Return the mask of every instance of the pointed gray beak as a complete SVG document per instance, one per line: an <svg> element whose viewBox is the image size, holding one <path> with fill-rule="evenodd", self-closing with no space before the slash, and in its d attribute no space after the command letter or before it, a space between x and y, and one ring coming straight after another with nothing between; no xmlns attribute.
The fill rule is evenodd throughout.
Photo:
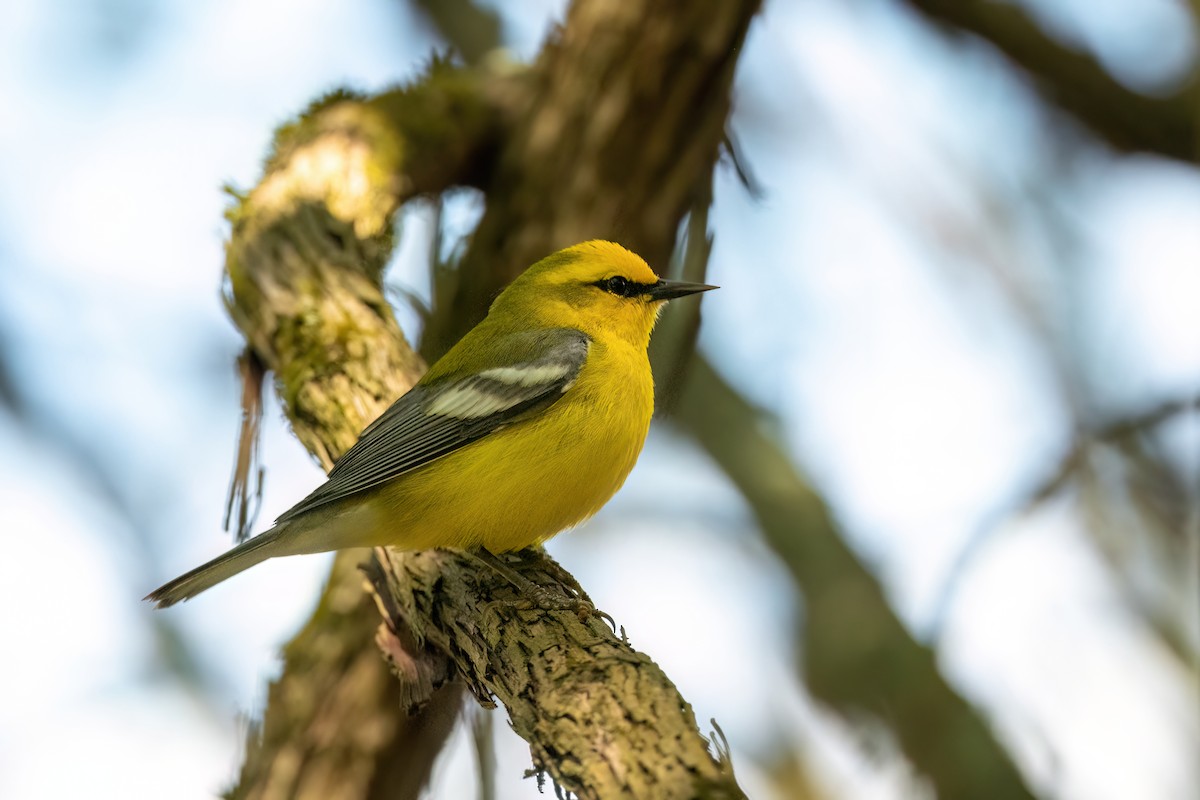
<svg viewBox="0 0 1200 800"><path fill-rule="evenodd" d="M718 286L678 281L660 280L644 293L653 301L663 301L720 288Z"/></svg>

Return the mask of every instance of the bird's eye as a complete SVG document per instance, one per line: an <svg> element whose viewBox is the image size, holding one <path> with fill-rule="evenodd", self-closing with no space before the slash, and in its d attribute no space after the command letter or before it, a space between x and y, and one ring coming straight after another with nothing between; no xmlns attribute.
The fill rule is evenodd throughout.
<svg viewBox="0 0 1200 800"><path fill-rule="evenodd" d="M616 276L609 279L609 290L616 294L623 296L628 296L630 286L630 282L625 278L621 276Z"/></svg>
<svg viewBox="0 0 1200 800"><path fill-rule="evenodd" d="M625 277L619 275L599 281L596 285L603 290L622 297L633 297L637 292L637 286Z"/></svg>

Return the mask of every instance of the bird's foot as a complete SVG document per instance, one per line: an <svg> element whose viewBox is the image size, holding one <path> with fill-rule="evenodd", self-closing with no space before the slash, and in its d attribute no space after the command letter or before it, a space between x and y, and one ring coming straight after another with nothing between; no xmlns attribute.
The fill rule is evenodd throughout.
<svg viewBox="0 0 1200 800"><path fill-rule="evenodd" d="M596 608L587 595L581 592L579 596L570 596L551 591L533 582L517 571L500 557L485 549L470 552L474 558L485 564L515 587L520 596L510 599L496 599L487 604L489 608L500 606L525 610L535 609L548 610L568 610L576 614L582 622L591 617L595 617L605 621L616 633L616 623L610 615Z"/></svg>
<svg viewBox="0 0 1200 800"><path fill-rule="evenodd" d="M604 611L597 609L590 599L583 597L570 597L551 591L530 582L530 588L521 591L524 596L512 599L493 600L492 605L498 604L523 610L535 609L573 612L583 623L589 618L594 617L606 622L616 633L616 625L614 619Z"/></svg>

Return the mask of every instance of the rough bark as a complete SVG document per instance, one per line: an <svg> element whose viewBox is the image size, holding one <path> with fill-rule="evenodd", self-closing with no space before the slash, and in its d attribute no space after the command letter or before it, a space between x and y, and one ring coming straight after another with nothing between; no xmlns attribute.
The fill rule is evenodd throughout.
<svg viewBox="0 0 1200 800"><path fill-rule="evenodd" d="M622 797L660 800L743 797L727 760L710 753L709 742L699 735L691 708L656 664L616 635L602 619L568 610L529 609L505 579L487 570L480 571L470 557L442 550L403 555L381 550L367 568L388 626L379 636L382 648L401 675L424 671L413 666L433 653L446 655L475 697L488 707L498 699L507 710L513 730L530 744L535 770L552 778L556 786L586 800ZM582 596L581 586L541 551L523 551L521 573L554 594L569 597ZM405 698L416 704L426 700L417 692Z"/></svg>

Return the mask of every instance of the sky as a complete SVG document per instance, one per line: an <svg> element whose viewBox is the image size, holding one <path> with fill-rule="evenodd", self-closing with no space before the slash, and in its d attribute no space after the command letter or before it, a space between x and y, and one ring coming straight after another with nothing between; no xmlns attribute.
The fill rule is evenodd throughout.
<svg viewBox="0 0 1200 800"><path fill-rule="evenodd" d="M1055 798L1189 798L1200 794L1200 689L1134 612L1066 501L1022 512L1019 501L1070 441L1071 410L997 276L1032 275L1056 341L1097 351L1082 376L1097 417L1195 389L1200 372L1199 179L1166 162L1088 152L1066 160L1024 87L985 53L947 45L882 2L804 4L768 3L741 57L733 126L765 194L752 198L726 168L717 174L711 280L724 288L705 296L701 344L725 374L777 418L777 434L821 489L915 636L938 644L941 666L958 689L984 709L1033 785ZM244 730L284 643L312 609L328 556L272 561L180 608L167 628L140 599L151 588L228 547L220 526L238 416L233 363L240 340L220 307L223 185L253 186L274 126L335 85L375 90L415 74L429 56L431 30L400 3L267 0L151 3L146 0L11 0L0 16L0 341L31 412L27 424L0 415L1 642L17 643L0 662L0 797L211 798L236 772ZM755 759L792 740L830 797L909 797L920 788L886 740L849 727L815 704L794 682L794 626L803 613L789 581L758 538L746 506L713 466L667 426L656 427L628 487L588 526L553 541L551 550L675 681L702 721L715 717L729 738L741 782L753 796L768 796ZM1066 39L1094 49L1118 78L1142 89L1165 87L1195 59L1196 42L1171 2L1029 2ZM262 451L268 472L261 519L271 519L320 482L319 473L270 404ZM501 798L536 798L524 744L496 720ZM536 2L505 18L505 40L518 59L532 56L562 4ZM427 213L409 211L391 282L427 292L416 258L429 234ZM468 740L460 734L438 765L431 797L465 797L474 785ZM169 662L166 629L199 661L192 681ZM1197 477L1200 427L1193 418L1177 433ZM678 624L680 617L706 620L713 637ZM1056 243L1049 229L1066 219L1071 240ZM73 452L44 434L66 430ZM470 200L453 209L469 224ZM80 452L102 469L80 469ZM949 232L931 245L927 229Z"/></svg>

